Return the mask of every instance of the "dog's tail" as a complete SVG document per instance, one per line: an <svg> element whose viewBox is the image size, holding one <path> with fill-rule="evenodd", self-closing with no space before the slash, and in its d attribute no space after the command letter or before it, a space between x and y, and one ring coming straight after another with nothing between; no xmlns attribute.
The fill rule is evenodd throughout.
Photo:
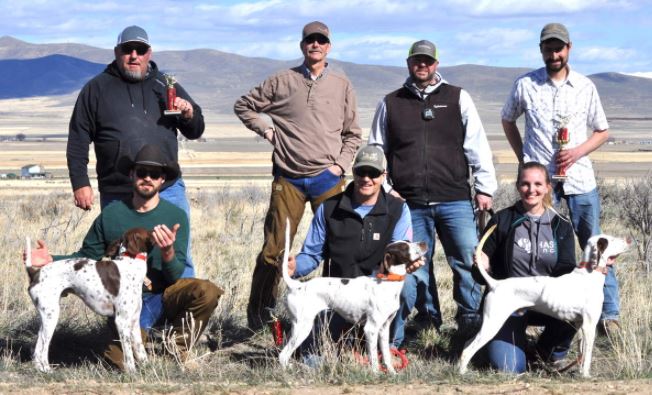
<svg viewBox="0 0 652 395"><path fill-rule="evenodd" d="M289 218L286 221L285 242L285 246L283 255L282 270L282 275L285 282L288 288L296 288L300 283L300 282L292 278L289 274L288 264L289 260L290 244L290 223Z"/></svg>
<svg viewBox="0 0 652 395"><path fill-rule="evenodd" d="M25 267L28 269L32 267L31 256L31 241L29 236L26 237L25 257Z"/></svg>
<svg viewBox="0 0 652 395"><path fill-rule="evenodd" d="M480 254L485 243L487 239L496 228L497 224L494 224L485 232L476 248L475 253L478 270L484 279L489 289L493 290L498 282L489 275L482 264L479 264L479 260Z"/></svg>

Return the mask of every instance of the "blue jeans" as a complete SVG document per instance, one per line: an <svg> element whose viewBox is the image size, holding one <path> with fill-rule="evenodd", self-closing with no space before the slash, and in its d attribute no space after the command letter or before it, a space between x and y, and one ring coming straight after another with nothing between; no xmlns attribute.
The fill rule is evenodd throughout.
<svg viewBox="0 0 652 395"><path fill-rule="evenodd" d="M159 193L160 198L164 199L182 209L187 214L189 223L190 223L190 207L186 195L186 190L184 180L179 178L174 183ZM194 265L191 256L191 233L189 230L187 258L185 264L185 268L181 278L192 278L195 276L194 269ZM100 193L100 204L102 209L107 205L113 201L127 199L131 198L132 194Z"/></svg>
<svg viewBox="0 0 652 395"><path fill-rule="evenodd" d="M495 336L487 345L487 350L490 363L493 368L502 372L515 373L524 373L527 368L527 358L526 354L527 340L525 332L528 325L544 326L545 328L538 340L536 348L539 355L544 361L555 361L563 359L569 351L576 329L568 323L536 312L529 311L524 314L512 314Z"/></svg>
<svg viewBox="0 0 652 395"><path fill-rule="evenodd" d="M597 188L585 194L564 195L561 184L558 184L553 195L556 204L558 205L562 198L566 200L569 210L572 224L581 248L584 249L590 237L601 233L599 221L600 221L600 200ZM617 279L615 275L615 266L609 266L604 285L604 298L601 319L618 319L620 310L619 287Z"/></svg>
<svg viewBox="0 0 652 395"><path fill-rule="evenodd" d="M477 242L477 233L471 201L466 200L440 203L435 205L425 206L408 202L412 219L413 241L425 241L429 247L425 259L425 265L406 277L401 294L401 304L393 323L392 336L394 346L398 347L404 341L404 325L414 306L437 327L441 325L442 320L432 259L435 247L435 235L439 235L449 265L453 272L453 297L457 305L456 319L460 328L478 326L481 320L478 311L481 299L481 288L471 277L472 258Z"/></svg>
<svg viewBox="0 0 652 395"><path fill-rule="evenodd" d="M342 177L338 176L327 169L316 175L311 177L294 178L284 177L285 180L291 184L305 196L306 198L311 200L319 197L334 187L340 181ZM280 176L280 174L273 174L276 176Z"/></svg>

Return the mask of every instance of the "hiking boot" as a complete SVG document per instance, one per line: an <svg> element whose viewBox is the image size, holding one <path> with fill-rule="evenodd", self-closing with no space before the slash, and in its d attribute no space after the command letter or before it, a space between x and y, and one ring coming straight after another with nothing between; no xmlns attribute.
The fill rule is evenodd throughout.
<svg viewBox="0 0 652 395"><path fill-rule="evenodd" d="M621 328L620 323L618 319L604 319L599 322L598 329L598 333L609 338L612 338L620 334Z"/></svg>

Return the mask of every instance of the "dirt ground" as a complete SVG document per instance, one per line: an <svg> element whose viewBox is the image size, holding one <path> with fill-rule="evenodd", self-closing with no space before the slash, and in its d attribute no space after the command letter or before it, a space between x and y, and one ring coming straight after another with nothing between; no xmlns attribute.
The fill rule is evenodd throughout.
<svg viewBox="0 0 652 395"><path fill-rule="evenodd" d="M508 383L486 384L466 384L420 383L405 385L347 385L319 387L276 388L272 387L248 386L244 383L235 384L199 383L190 387L157 384L145 385L94 383L60 383L37 387L26 386L22 388L7 384L0 384L0 393L52 394L90 393L101 394L132 394L137 393L160 394L215 393L251 395L256 394L296 394L307 395L330 394L353 394L376 395L399 394L421 395L437 393L442 394L647 394L652 393L652 380L617 381L607 381L591 380L560 384L552 381L541 383L521 382L517 380Z"/></svg>

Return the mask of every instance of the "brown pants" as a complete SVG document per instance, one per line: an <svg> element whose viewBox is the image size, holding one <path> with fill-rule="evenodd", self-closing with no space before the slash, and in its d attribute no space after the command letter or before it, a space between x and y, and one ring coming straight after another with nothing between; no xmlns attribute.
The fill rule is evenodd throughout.
<svg viewBox="0 0 652 395"><path fill-rule="evenodd" d="M175 340L179 351L184 359L187 349L186 344L188 336L184 339L183 333L189 330L188 323L183 325L187 312L191 314L195 321L195 331L194 336L199 337L205 328L211 315L217 306L220 296L225 292L208 280L189 278L178 279L173 285L165 289L163 296L163 302L166 321L176 330L177 336ZM106 360L120 369L124 370L122 349L114 322L110 318L109 325L113 336L108 341L103 354ZM147 339L147 332L141 329L144 344Z"/></svg>
<svg viewBox="0 0 652 395"><path fill-rule="evenodd" d="M318 197L309 200L296 188L284 178L280 176L273 181L269 207L264 224L264 242L262 250L258 256L252 278L251 291L247 311L247 315L249 328L256 330L262 327L264 323L270 320L270 314L269 309L273 309L276 303L278 285L281 275L278 265L285 243L286 218L290 220L290 244L292 242L305 209L306 202L310 201L313 213L323 201L343 191L346 179L343 178L333 187Z"/></svg>

